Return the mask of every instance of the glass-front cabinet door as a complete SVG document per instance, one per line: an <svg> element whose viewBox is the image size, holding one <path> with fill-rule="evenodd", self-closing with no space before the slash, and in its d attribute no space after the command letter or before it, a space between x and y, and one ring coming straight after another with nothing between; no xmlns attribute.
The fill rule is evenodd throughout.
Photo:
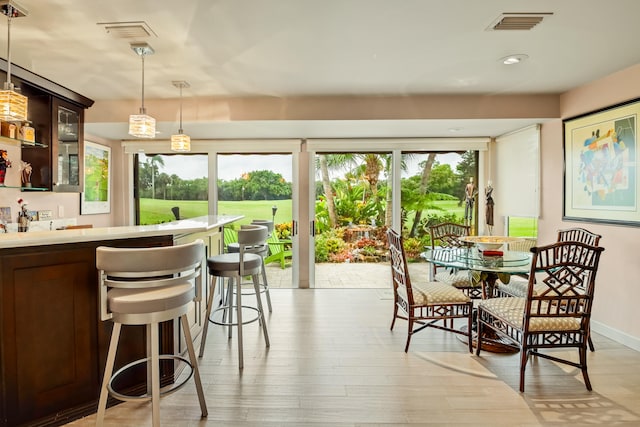
<svg viewBox="0 0 640 427"><path fill-rule="evenodd" d="M54 100L53 107L54 119L52 153L53 178L52 189L57 192L81 192L83 161L83 137L84 109L64 101Z"/></svg>

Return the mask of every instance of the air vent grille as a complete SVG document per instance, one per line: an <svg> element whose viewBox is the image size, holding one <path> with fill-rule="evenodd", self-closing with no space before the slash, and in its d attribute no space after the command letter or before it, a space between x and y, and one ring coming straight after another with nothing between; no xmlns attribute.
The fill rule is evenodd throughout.
<svg viewBox="0 0 640 427"><path fill-rule="evenodd" d="M552 15L552 13L503 13L495 20L492 23L487 29L492 31L513 30L530 30L543 21L543 19Z"/></svg>
<svg viewBox="0 0 640 427"><path fill-rule="evenodd" d="M156 35L146 22L142 21L136 21L132 22L117 22L97 23L104 27L106 32L115 38L124 39L134 39L138 40L148 38Z"/></svg>

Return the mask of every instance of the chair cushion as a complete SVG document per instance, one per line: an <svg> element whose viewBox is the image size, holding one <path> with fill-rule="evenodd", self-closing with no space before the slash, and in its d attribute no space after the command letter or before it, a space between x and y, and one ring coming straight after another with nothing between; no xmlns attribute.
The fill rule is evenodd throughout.
<svg viewBox="0 0 640 427"><path fill-rule="evenodd" d="M240 255L239 253L229 253L212 256L207 259L207 265L212 275L215 275L215 271L225 272L239 271ZM262 257L259 255L251 253L245 253L243 258L244 264L244 269L248 271L260 268L262 264Z"/></svg>
<svg viewBox="0 0 640 427"><path fill-rule="evenodd" d="M524 298L527 294L528 286L528 280L520 277L515 276L511 276L510 280L508 284L506 284L500 281L497 281L498 290L511 296ZM536 288L540 285L534 285L534 294Z"/></svg>
<svg viewBox="0 0 640 427"><path fill-rule="evenodd" d="M514 277L512 276L508 284L498 281L497 284L498 290L506 294L511 296L523 298L527 296L528 288L528 280L520 277ZM538 296L546 291L551 294L558 294L556 292L544 284L538 283L534 285L533 295ZM569 288L568 284L559 288L561 291Z"/></svg>
<svg viewBox="0 0 640 427"><path fill-rule="evenodd" d="M524 325L524 316L525 298L513 297L505 297L503 298L493 298L481 301L479 307L488 312L503 320L509 324L519 329L523 329ZM576 330L580 330L580 319L568 317L535 317L530 320L529 331L553 331ZM544 311L545 304L544 302L541 311Z"/></svg>
<svg viewBox="0 0 640 427"><path fill-rule="evenodd" d="M469 302L470 298L461 291L447 284L439 282L428 282L426 283L412 284L414 303L418 305L440 304L447 303L462 303ZM402 287L398 287L397 291L400 296L406 300L407 300L407 294L406 289Z"/></svg>
<svg viewBox="0 0 640 427"><path fill-rule="evenodd" d="M481 284L479 283L474 284L470 277L470 273L468 270L464 270L452 272L448 270L437 272L434 277L436 281L448 284L457 288L481 287Z"/></svg>
<svg viewBox="0 0 640 427"><path fill-rule="evenodd" d="M156 287L129 289L125 288L113 288L108 291L107 296L108 309L115 314L132 314L151 313L167 311L182 306L191 302L195 297L195 288L191 282L186 282L181 284L162 287Z"/></svg>

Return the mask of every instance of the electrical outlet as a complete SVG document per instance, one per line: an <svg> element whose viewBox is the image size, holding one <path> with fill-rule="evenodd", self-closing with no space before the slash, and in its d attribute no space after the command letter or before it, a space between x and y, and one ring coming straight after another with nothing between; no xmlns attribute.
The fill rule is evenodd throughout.
<svg viewBox="0 0 640 427"><path fill-rule="evenodd" d="M64 207L63 205L59 205L58 208L58 216L59 218L63 218L64 216Z"/></svg>

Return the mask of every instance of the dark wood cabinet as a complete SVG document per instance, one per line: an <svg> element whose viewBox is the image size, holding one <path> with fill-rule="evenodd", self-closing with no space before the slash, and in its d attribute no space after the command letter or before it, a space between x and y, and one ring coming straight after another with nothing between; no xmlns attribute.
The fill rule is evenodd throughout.
<svg viewBox="0 0 640 427"><path fill-rule="evenodd" d="M0 249L0 426L41 425L59 425L95 411L111 332L111 322L100 322L98 310L98 275L95 265L95 247L102 245L125 247L169 246L173 244L173 236L154 237L7 249ZM144 356L146 348L144 327L129 327L123 329L116 368ZM161 326L162 350L173 351L174 345L173 321ZM129 388L140 386L145 376L134 376L124 380L122 387Z"/></svg>
<svg viewBox="0 0 640 427"><path fill-rule="evenodd" d="M23 190L42 191L81 192L83 166L84 110L93 105L93 101L38 75L12 64L12 80L17 88L28 98L28 118L35 131L35 144L22 144L21 160L32 165L31 187ZM0 59L0 79L6 79L6 61Z"/></svg>
<svg viewBox="0 0 640 427"><path fill-rule="evenodd" d="M51 154L53 165L52 190L59 192L80 192L83 179L84 116L84 109L71 103L54 98L52 108L52 135Z"/></svg>

